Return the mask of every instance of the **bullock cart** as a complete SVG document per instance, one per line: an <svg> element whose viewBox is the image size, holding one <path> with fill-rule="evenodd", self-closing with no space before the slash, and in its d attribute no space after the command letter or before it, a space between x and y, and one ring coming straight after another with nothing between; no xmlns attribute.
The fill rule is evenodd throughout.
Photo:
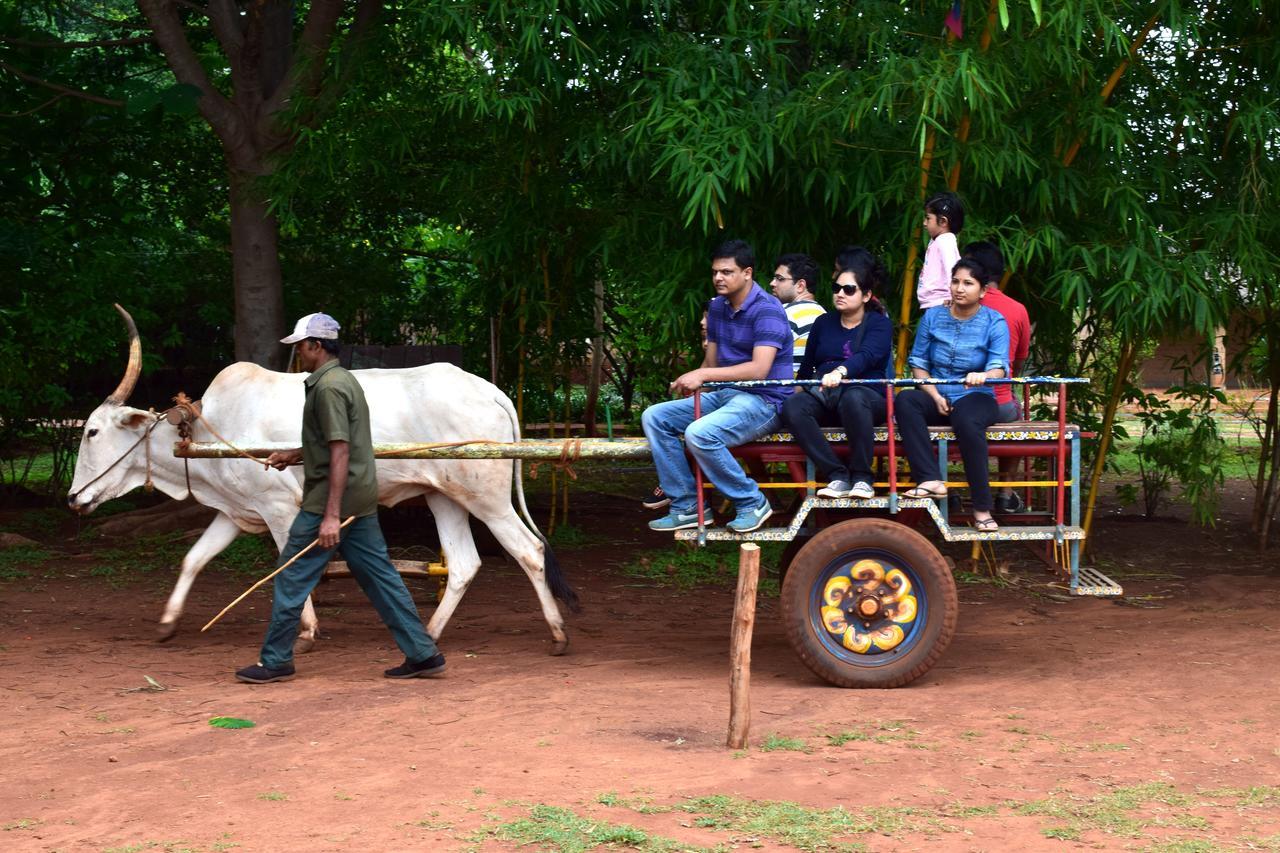
<svg viewBox="0 0 1280 853"><path fill-rule="evenodd" d="M913 485L898 476L899 441L896 430L883 427L876 431L876 456L883 459L883 479L874 486L886 493L872 498L818 498L814 468L789 433L778 432L734 450L764 489L789 491L795 496L781 518L791 517L786 525L741 534L717 527L699 511L698 527L674 532L675 538L701 546L713 541L788 541L779 569L783 576L781 611L790 644L804 663L824 680L842 687L898 687L919 678L940 658L953 636L959 608L952 566L917 528L931 523L945 542L974 542L975 556L986 543L1041 543L1047 560L1074 596L1119 596L1123 589L1096 569L1080 565L1085 532L1080 513L1081 440L1090 437L1066 419L1068 387L1089 381L1081 378L1023 377L995 381L1022 386L1056 386L1056 421L1003 424L988 429L990 456L1024 458L1023 478L991 484L1023 490L1028 510L1002 516L999 530L981 532L965 523L967 516L950 512L945 499L903 497L899 492ZM513 442L467 441L427 444L377 444L378 457L400 459L461 459L490 458L573 461L580 459L651 459L646 439L525 439ZM284 444L265 444L236 448L217 442L179 442L174 455L189 458L265 457ZM943 472L960 456L950 427L930 427ZM883 386L891 424L894 387L942 383L937 380L845 380ZM706 389L766 384L814 385L818 382L769 380L759 382L707 383ZM704 490L710 488L695 468L699 508L704 506ZM1031 476L1033 458L1043 460L1044 473ZM840 430L826 430L829 441L843 442ZM948 481L949 488L966 489L964 479ZM770 472L786 471L781 479Z"/></svg>

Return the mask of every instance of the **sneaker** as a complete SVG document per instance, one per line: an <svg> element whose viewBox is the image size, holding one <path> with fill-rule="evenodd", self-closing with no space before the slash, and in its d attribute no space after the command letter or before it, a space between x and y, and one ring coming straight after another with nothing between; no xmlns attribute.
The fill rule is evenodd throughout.
<svg viewBox="0 0 1280 853"><path fill-rule="evenodd" d="M235 671L235 678L240 682L256 684L260 684L290 680L295 677L295 668L291 663L278 668L269 668L259 663Z"/></svg>
<svg viewBox="0 0 1280 853"><path fill-rule="evenodd" d="M854 483L849 493L850 497L862 499L869 499L875 497L875 492L872 484L864 481L859 481Z"/></svg>
<svg viewBox="0 0 1280 853"><path fill-rule="evenodd" d="M828 485L820 489L816 493L818 497L839 499L850 497L852 488L849 482L837 479L829 482Z"/></svg>
<svg viewBox="0 0 1280 853"><path fill-rule="evenodd" d="M1005 495L997 494L993 503L993 508L994 512L1007 514L1020 512L1025 508L1025 504L1019 494L1015 491Z"/></svg>
<svg viewBox="0 0 1280 853"><path fill-rule="evenodd" d="M384 677L395 679L422 678L436 677L443 673L447 667L443 653L438 653L425 660L417 663L411 662L407 659L400 665L384 671Z"/></svg>
<svg viewBox="0 0 1280 853"><path fill-rule="evenodd" d="M688 513L681 513L672 509L666 516L649 522L648 526L652 530L666 532L698 527L698 518L696 510ZM712 525L712 514L709 507L704 510L704 521L707 526Z"/></svg>
<svg viewBox="0 0 1280 853"><path fill-rule="evenodd" d="M727 526L730 531L737 533L748 533L760 528L773 513L772 507L767 500L756 507L748 510L740 510L736 516Z"/></svg>
<svg viewBox="0 0 1280 853"><path fill-rule="evenodd" d="M644 508L654 510L662 509L670 505L671 499L665 493L661 486L659 485L654 487L651 493L642 500L642 504Z"/></svg>

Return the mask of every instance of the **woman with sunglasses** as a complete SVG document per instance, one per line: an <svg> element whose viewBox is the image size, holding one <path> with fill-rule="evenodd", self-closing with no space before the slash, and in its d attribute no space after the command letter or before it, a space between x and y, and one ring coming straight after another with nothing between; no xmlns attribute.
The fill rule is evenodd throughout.
<svg viewBox="0 0 1280 853"><path fill-rule="evenodd" d="M887 272L879 260L863 247L856 247L841 252L841 268L832 286L835 311L819 316L811 329L804 356L795 378L801 379L821 378L821 387L803 386L785 400L782 415L798 442L813 463L819 478L828 484L816 493L822 498L874 498L872 466L875 427L886 422L886 402L882 386L841 385L843 379L884 378L891 348L892 324L875 294L885 282ZM823 425L841 425L845 433L850 455L842 463L821 430Z"/></svg>
<svg viewBox="0 0 1280 853"><path fill-rule="evenodd" d="M989 481L986 430L998 420L998 408L987 380L1006 376L1010 335L1002 314L981 304L991 277L977 260L965 256L954 265L950 285L950 303L928 309L922 316L908 361L915 379L944 379L955 384L927 385L902 391L895 397L895 417L916 486L903 494L913 498L943 498L948 492L940 471L937 452L928 435L928 426L950 424L957 438L972 499L974 527L983 532L999 529L991 513L993 503Z"/></svg>

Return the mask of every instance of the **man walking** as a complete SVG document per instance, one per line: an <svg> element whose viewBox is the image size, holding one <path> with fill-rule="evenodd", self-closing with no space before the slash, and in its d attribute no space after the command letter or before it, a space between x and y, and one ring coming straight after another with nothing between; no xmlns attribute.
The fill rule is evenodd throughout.
<svg viewBox="0 0 1280 853"><path fill-rule="evenodd" d="M736 517L727 525L733 532L749 532L760 527L773 511L757 484L743 472L730 449L766 434L778 424L778 413L783 399L791 389L777 386L721 389L701 395L702 417L694 421L692 393L708 381L737 381L792 378L791 335L781 303L753 282L754 252L748 244L737 239L721 245L712 254L713 283L717 294L708 310L708 340L702 366L678 377L670 387L685 398L661 403L646 409L642 416L643 430L650 443L661 487L671 501L668 515L650 522L650 529L668 531L697 526L696 484L685 453L685 444L714 485L736 505Z"/></svg>
<svg viewBox="0 0 1280 853"><path fill-rule="evenodd" d="M389 558L377 517L377 485L368 406L358 381L337 363L339 324L325 313L313 313L298 320L293 333L280 342L295 345L300 366L306 371L301 449L272 453L266 463L282 471L290 465L303 463L305 475L301 508L290 529L288 542L279 559L282 565L316 539L319 545L275 578L271 620L258 663L236 671L238 681L264 684L294 678L293 651L301 610L336 548L345 558L350 569L405 656L405 662L384 672L387 678L432 677L445 671L445 659L427 634L411 596ZM352 517L354 521L343 530L340 519Z"/></svg>

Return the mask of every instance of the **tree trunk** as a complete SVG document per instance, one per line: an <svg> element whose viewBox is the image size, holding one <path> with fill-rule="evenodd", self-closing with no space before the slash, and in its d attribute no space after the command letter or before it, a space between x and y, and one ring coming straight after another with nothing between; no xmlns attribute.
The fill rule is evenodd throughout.
<svg viewBox="0 0 1280 853"><path fill-rule="evenodd" d="M588 386L583 418L586 436L593 437L597 435L597 407L601 384L606 342L604 328L604 282L598 275L594 283L594 325Z"/></svg>
<svg viewBox="0 0 1280 853"><path fill-rule="evenodd" d="M282 279L278 250L278 224L266 201L254 192L252 176L232 172L230 178L230 209L235 305L235 356L238 361L248 361L273 369L282 369L286 351L278 339L287 331L283 308Z"/></svg>

